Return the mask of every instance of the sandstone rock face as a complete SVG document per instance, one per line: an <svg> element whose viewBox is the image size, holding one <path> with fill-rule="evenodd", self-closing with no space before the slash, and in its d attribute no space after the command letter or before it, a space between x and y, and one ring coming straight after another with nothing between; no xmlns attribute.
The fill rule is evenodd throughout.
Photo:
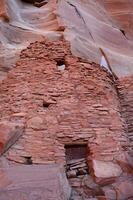
<svg viewBox="0 0 133 200"><path fill-rule="evenodd" d="M71 43L73 53L78 56L83 57L99 64L104 53L112 70L119 77L132 74L133 72L132 66L133 62L133 56L132 52L133 46L132 41L133 37L132 24L133 21L132 16L133 4L131 0L118 0L114 1L98 0L83 1L79 0L76 1L72 0L67 1L63 0L57 2L56 0L43 1L44 2L40 8L38 8L33 5L20 0L2 0L0 7L0 28L1 26L0 35L0 79L6 78L6 72L14 66L19 56L21 50L25 48L31 42L39 40L43 40L44 36L52 39L56 39L60 37L65 29L64 35ZM32 3L33 1L28 0Z"/></svg>
<svg viewBox="0 0 133 200"><path fill-rule="evenodd" d="M1 17L4 21L9 22L9 16L7 12L6 5L6 1L5 0L1 0L0 11L0 19Z"/></svg>
<svg viewBox="0 0 133 200"><path fill-rule="evenodd" d="M6 72L10 69L15 66L16 61L18 58L21 50L28 46L29 42L44 40L42 39L46 36L49 38L54 39L60 37L60 33L58 32L58 28L59 28L55 13L54 13L56 8L55 4L55 0L49 1L49 3L40 8L35 7L34 5L23 2L20 0L2 0L2 2L0 5L0 80L2 80L5 76L6 78Z"/></svg>
<svg viewBox="0 0 133 200"><path fill-rule="evenodd" d="M132 17L133 6L133 2L129 0L125 1L121 0L110 1L102 0L104 1L99 0L99 2L106 10L111 17L114 24L120 28L120 29L124 31L123 34L125 34L127 38L132 40L133 38L132 39L133 34L132 23L133 18Z"/></svg>
<svg viewBox="0 0 133 200"><path fill-rule="evenodd" d="M129 199L131 198L132 200L133 196L133 189L132 191L133 185L133 180L131 179L126 179L128 180L124 180L115 184L113 184L114 187L117 192L117 198L121 200Z"/></svg>
<svg viewBox="0 0 133 200"><path fill-rule="evenodd" d="M58 4L58 11L61 19L63 20L66 27L65 34L66 39L70 41L72 46L72 50L75 55L80 56L97 63L101 63L101 58L104 52L110 65L110 66L117 76L122 77L120 76L131 75L133 72L133 67L132 69L133 61L133 56L132 52L133 47L132 40L132 15L133 5L132 1L128 0L117 0L113 1L99 0L83 0L85 1L79 0L76 1L72 0L66 1L62 0Z"/></svg>
<svg viewBox="0 0 133 200"><path fill-rule="evenodd" d="M23 132L23 126L19 124L15 123L10 123L7 121L3 122L1 122L0 125L0 154L4 153L4 152L16 142L22 134Z"/></svg>
<svg viewBox="0 0 133 200"><path fill-rule="evenodd" d="M49 199L76 200L87 200L91 199L102 200L128 200L133 198L132 188L133 186L132 170L133 162L132 158L133 152L133 121L132 110L133 94L132 73L133 55L132 51L133 47L132 16L133 3L129 0L108 1L104 0L66 0L55 1L27 0L2 0L0 6L0 80L6 77L0 85L0 153L0 166L6 166L0 170L0 197L2 200L11 199ZM70 161L68 166L66 150L66 145L85 145L86 153L84 158ZM64 173L55 163L65 165L70 184L73 188L72 194ZM62 36L66 39L70 41L72 53L71 52L69 43L64 40ZM33 164L49 164L53 165L37 166ZM53 42L47 41L46 36L51 40L58 40ZM16 67L7 74L7 71L13 67ZM16 65L16 60L20 55L20 58ZM22 167L14 167L22 163ZM25 165L32 165L29 167L23 167ZM20 51L26 47L28 47L20 53ZM9 165L15 165L11 169ZM100 66L94 63L100 63Z"/></svg>
<svg viewBox="0 0 133 200"><path fill-rule="evenodd" d="M47 165L43 166L37 165L39 166L19 166L0 169L0 178L2 178L0 182L0 196L1 200L13 199L14 200L45 200L43 199L52 200L68 200L70 196L71 193L71 189L66 178L65 174L63 170L60 166L56 165Z"/></svg>

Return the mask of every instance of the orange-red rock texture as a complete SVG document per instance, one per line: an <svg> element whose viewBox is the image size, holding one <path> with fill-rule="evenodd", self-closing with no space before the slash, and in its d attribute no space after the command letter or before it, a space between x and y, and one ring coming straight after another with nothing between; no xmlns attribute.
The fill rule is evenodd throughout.
<svg viewBox="0 0 133 200"><path fill-rule="evenodd" d="M132 40L132 25L133 21L132 20L133 2L129 0L114 0L116 1L108 0L76 0L78 1L71 0L67 1L63 0L60 0L57 9L60 17L64 23L66 28L64 34L67 39L71 42L72 47L72 51L75 55L80 56L97 63L100 63L101 57L101 53L100 49L102 49L107 57L110 64L113 70L119 78L124 76L132 74L133 72L132 64L133 60L132 49L133 49Z"/></svg>
<svg viewBox="0 0 133 200"><path fill-rule="evenodd" d="M37 42L31 45L27 49L22 52L20 61L18 62L16 67L8 74L8 78L2 83L0 90L0 97L1 101L0 106L1 119L14 122L21 121L25 124L26 128L25 133L23 137L16 146L14 145L7 155L8 158L17 162L23 162L23 157L27 155L32 156L33 162L36 163L49 161L54 162L63 162L65 158L64 149L64 144L76 142L87 143L92 158L111 161L119 158L119 156L123 151L124 147L127 146L126 135L124 134L123 123L121 118L119 101L113 79L109 73L98 65L94 64L90 64L77 58L72 55L66 42L58 41L53 43L47 42ZM64 71L59 71L56 65L59 61L63 61L66 67Z"/></svg>
<svg viewBox="0 0 133 200"><path fill-rule="evenodd" d="M43 40L44 37L46 36L52 40L60 37L62 35L59 31L61 27L58 23L57 18L55 11L56 11L56 7L55 0L51 0L45 5L40 8L36 7L32 4L29 4L24 2L20 0L12 0L14 1L6 0L2 0L1 4L0 5L0 80L6 77L7 71L14 67L17 60L22 49L26 48L29 44L31 42Z"/></svg>
<svg viewBox="0 0 133 200"><path fill-rule="evenodd" d="M47 37L52 40L60 37L64 35L66 39L70 41L72 52L77 56L83 57L88 60L99 64L102 56L101 49L103 50L113 70L117 76L122 77L126 75L130 75L133 71L132 65L133 65L133 53L132 35L133 37L132 28L133 20L132 16L133 6L132 0L117 0L113 1L101 0L83 0L85 1L77 0L76 1L70 0L69 1L63 0L49 0L48 3L39 8L32 4L24 3L27 1L17 0L2 0L0 6L0 56L0 79L2 79L6 76L6 72L14 66L19 56L21 50L27 47L29 43L38 40L42 40L42 38Z"/></svg>
<svg viewBox="0 0 133 200"><path fill-rule="evenodd" d="M34 43L21 53L21 58L14 69L8 73L8 77L2 83L0 89L0 105L1 121L8 121L11 123L18 123L25 125L25 130L23 136L6 152L5 157L9 165L17 163L26 164L26 158L32 159L32 164L53 164L51 163L65 164L65 150L64 146L68 144L87 144L88 152L87 160L91 175L95 178L96 182L100 184L114 184L115 190L121 184L121 180L126 181L124 187L131 183L127 178L131 173L131 158L128 154L130 148L129 141L125 126L126 124L121 115L122 111L119 99L118 90L120 86L116 88L115 80L109 72L105 69L96 64L90 64L84 60L76 57L71 54L69 44L63 40L52 42L47 41ZM59 70L57 64L61 62L65 64L65 70ZM104 188L108 197L108 189ZM124 86L129 86L125 82ZM127 198L127 193L124 194Z"/></svg>
<svg viewBox="0 0 133 200"><path fill-rule="evenodd" d="M35 5L24 3L24 1L14 0L12 2L8 0L2 0L0 7L0 77L1 81L0 86L0 177L0 195L4 195L2 200L6 200L7 196L1 189L6 187L6 193L10 192L13 185L17 183L15 177L19 180L19 166L21 172L25 175L23 183L28 180L25 174L29 172L29 181L36 170L42 165L41 169L49 165L48 176L43 176L43 178L49 177L51 181L58 170L57 183L60 175L65 177L61 179L60 183L66 185L66 189L53 182L51 188L57 188L60 196L56 197L56 189L39 197L38 192L32 196L44 199L53 199L69 200L88 200L95 196L95 200L132 200L133 196L132 188L133 184L132 170L133 165L133 84L132 25L132 1L119 0L114 1L98 0L94 1L80 0L75 1L71 0L49 1L44 3L40 8ZM73 193L68 185L65 174L64 176L59 166L63 166L63 171L66 164L65 145L84 144L87 146L87 166L89 170L89 174L70 180L71 186L78 191L78 194ZM104 67L99 65L102 55L106 56L110 69ZM24 187L21 192L15 189L13 198L22 199L21 193L25 192ZM24 170L24 165L31 165L31 173L28 166ZM40 174L33 181L40 181ZM17 171L17 176L11 172ZM61 196L61 191L63 191L65 196ZM53 171L50 177L50 170L54 170ZM9 193L8 199L12 198L11 197ZM32 187L29 183L28 187Z"/></svg>
<svg viewBox="0 0 133 200"><path fill-rule="evenodd" d="M129 140L130 146L130 150L133 154L133 76L128 76L130 77L126 77L119 80L118 87L119 94L121 105L122 111L122 115L125 120L126 124L126 129Z"/></svg>

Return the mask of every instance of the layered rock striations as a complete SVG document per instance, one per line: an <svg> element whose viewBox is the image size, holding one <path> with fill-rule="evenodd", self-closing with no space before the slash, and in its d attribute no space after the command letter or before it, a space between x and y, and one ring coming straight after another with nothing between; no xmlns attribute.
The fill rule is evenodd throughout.
<svg viewBox="0 0 133 200"><path fill-rule="evenodd" d="M31 4L29 4L20 0L11 0L13 1L7 0L3 0L1 5L0 6L1 10L0 11L0 76L2 80L6 75L6 72L14 66L15 66L16 61L18 58L21 50L27 47L30 42L42 40L46 36L49 38L54 39L60 37L60 33L58 31L59 27L56 15L55 14L56 5L55 7L55 1L50 1L45 5L39 8Z"/></svg>
<svg viewBox="0 0 133 200"><path fill-rule="evenodd" d="M38 7L35 6L35 1L31 1L31 3L25 3L29 1L13 0L2 0L0 7L0 14L1 18L0 25L1 45L0 49L1 55L0 59L1 79L6 75L6 71L14 66L21 50L25 48L31 41L41 40L45 36L52 39L59 38L64 30L65 39L70 40L72 52L77 56L83 57L93 62L100 63L103 52L106 56L111 67L115 74L120 77L133 73L132 67L133 61L132 48L133 50L132 37L132 16L133 4L131 0L124 1L126 0L107 1L103 0L89 1L85 0L83 1L79 0L75 1L71 0L61 0L57 1L53 0L36 2L41 3L43 2L42 6Z"/></svg>
<svg viewBox="0 0 133 200"><path fill-rule="evenodd" d="M122 115L126 123L126 130L129 140L130 146L130 150L132 157L133 155L133 105L132 107L133 99L133 76L128 76L130 77L125 77L119 80L117 84L119 95L120 101L121 103Z"/></svg>
<svg viewBox="0 0 133 200"><path fill-rule="evenodd" d="M132 1L126 0L128 1L122 0L111 1L101 0L91 1L83 0L85 1L77 0L79 1L70 0L66 1L62 0L58 2L58 12L60 16L64 22L65 26L66 26L65 33L66 38L70 41L72 46L72 50L75 55L80 56L100 64L102 54L101 49L105 54L112 69L115 73L119 77L132 74L133 72L132 66L133 62L133 58L132 51L133 48L132 39L133 38L128 35L132 35L132 15L133 5ZM124 23L126 20L126 26Z"/></svg>
<svg viewBox="0 0 133 200"><path fill-rule="evenodd" d="M98 0L93 1L83 0L57 0L42 0L2 0L0 7L0 81L0 116L0 196L4 199L34 199L91 200L92 198L98 200L129 200L133 198L132 188L133 184L132 170L133 166L133 117L132 113L133 95L133 58L132 51L133 47L132 40L132 13L133 5L132 1L119 0L114 1ZM39 169L49 172L42 175L38 174L33 177L34 172L39 173ZM24 180L18 184L19 180L22 175Z"/></svg>

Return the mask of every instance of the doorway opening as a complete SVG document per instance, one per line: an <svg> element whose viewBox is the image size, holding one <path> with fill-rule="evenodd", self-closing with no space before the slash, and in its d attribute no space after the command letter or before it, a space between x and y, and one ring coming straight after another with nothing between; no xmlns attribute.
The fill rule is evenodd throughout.
<svg viewBox="0 0 133 200"><path fill-rule="evenodd" d="M68 144L70 145L65 145L66 161L66 173L68 178L75 178L81 175L84 175L89 173L89 171L87 163L87 144Z"/></svg>

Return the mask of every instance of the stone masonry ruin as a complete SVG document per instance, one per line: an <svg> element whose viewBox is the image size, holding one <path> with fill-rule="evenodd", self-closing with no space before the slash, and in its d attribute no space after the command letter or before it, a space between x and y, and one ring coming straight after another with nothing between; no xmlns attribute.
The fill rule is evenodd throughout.
<svg viewBox="0 0 133 200"><path fill-rule="evenodd" d="M61 39L54 42L46 41L31 43L28 48L22 51L20 58L15 67L9 73L6 80L5 78L0 87L0 118L1 122L21 125L24 129L23 133L19 138L3 155L4 163L9 166L26 165L33 165L56 164L60 166L69 167L67 173L70 184L73 188L70 199L84 199L95 197L100 200L105 199L111 194L113 199L122 199L121 194L117 189L124 181L130 189L131 185L131 167L129 162L131 151L131 142L129 145L129 137L127 133L126 118L122 109L124 102L120 95L124 93L125 86L121 86L119 82L114 80L113 76L105 69L94 63L88 63L87 61L71 55L69 43ZM57 65L65 65L62 71L58 69ZM4 145L0 140L0 152ZM128 127L131 131L131 123ZM74 166L78 166L74 172ZM129 191L129 199L131 195Z"/></svg>

